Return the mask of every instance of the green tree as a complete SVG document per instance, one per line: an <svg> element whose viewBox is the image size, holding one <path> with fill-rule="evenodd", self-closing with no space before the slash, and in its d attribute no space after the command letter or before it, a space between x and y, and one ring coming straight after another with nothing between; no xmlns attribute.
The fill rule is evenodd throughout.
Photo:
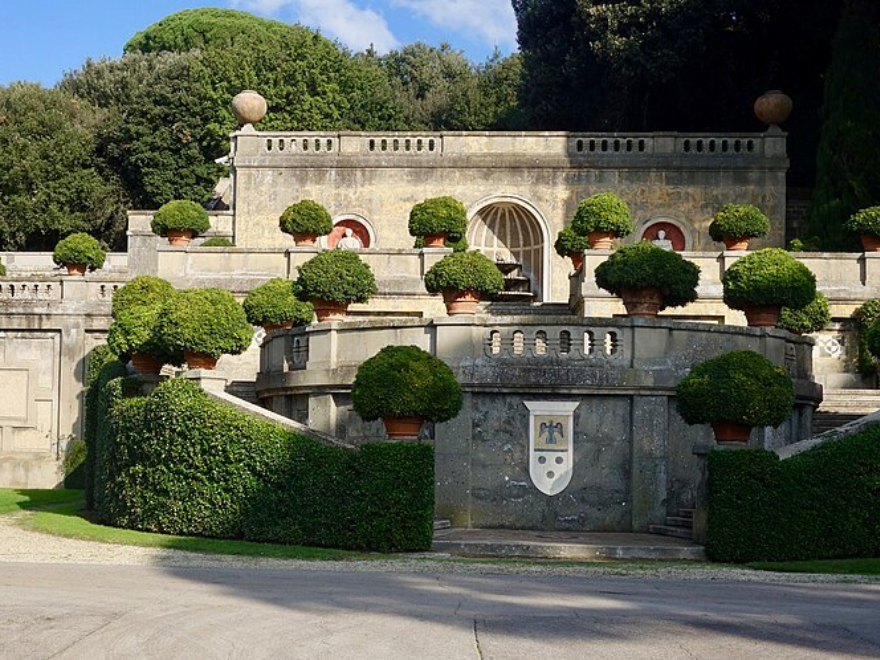
<svg viewBox="0 0 880 660"><path fill-rule="evenodd" d="M0 169L0 248L8 250L51 250L61 237L77 232L87 232L118 248L124 239L126 198L119 182L100 157L94 133L106 117L102 111L59 90L46 90L35 84L15 83L8 87L0 87L0 151L5 162Z"/></svg>
<svg viewBox="0 0 880 660"><path fill-rule="evenodd" d="M808 222L808 233L821 237L823 248L851 248L857 243L856 238L848 236L842 229L843 224L856 210L880 204L880 75L880 8L869 0L849 0L835 39L831 66L827 75L822 113L822 128L817 160L817 176Z"/></svg>

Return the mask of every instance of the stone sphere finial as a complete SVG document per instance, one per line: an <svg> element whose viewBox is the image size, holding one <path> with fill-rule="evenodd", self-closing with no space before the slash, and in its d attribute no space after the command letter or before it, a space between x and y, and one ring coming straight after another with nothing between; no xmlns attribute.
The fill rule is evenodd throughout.
<svg viewBox="0 0 880 660"><path fill-rule="evenodd" d="M766 92L757 99L754 104L754 111L757 118L762 122L770 126L777 126L786 120L790 115L792 111L793 105L792 99L780 90L771 90Z"/></svg>
<svg viewBox="0 0 880 660"><path fill-rule="evenodd" d="M258 123L266 114L268 109L266 101L257 91L245 90L235 96L231 103L231 109L239 126Z"/></svg>

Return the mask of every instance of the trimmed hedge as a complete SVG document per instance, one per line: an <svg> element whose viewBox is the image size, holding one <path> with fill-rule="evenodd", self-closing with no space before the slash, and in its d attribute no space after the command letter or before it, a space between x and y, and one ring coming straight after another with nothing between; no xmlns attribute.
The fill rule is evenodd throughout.
<svg viewBox="0 0 880 660"><path fill-rule="evenodd" d="M494 262L479 251L475 251L457 252L446 256L434 265L425 273L424 282L427 291L431 293L439 293L445 290L458 291L473 291L485 298L492 297L504 289L504 277Z"/></svg>
<svg viewBox="0 0 880 660"><path fill-rule="evenodd" d="M735 239L756 238L766 235L770 229L770 222L766 215L753 205L743 204L726 204L715 215L709 226L709 234L714 241L720 242L726 237Z"/></svg>
<svg viewBox="0 0 880 660"><path fill-rule="evenodd" d="M816 332L823 329L831 320L831 316L828 301L822 293L817 291L813 301L805 307L800 309L791 309L787 307L782 308L776 327L798 334L806 334Z"/></svg>
<svg viewBox="0 0 880 660"><path fill-rule="evenodd" d="M687 424L701 424L722 421L731 421L754 427L777 426L791 415L795 399L794 386L791 378L782 367L774 365L764 357L752 351L743 350L730 352L698 364L678 384L676 390L676 403L678 412Z"/></svg>
<svg viewBox="0 0 880 660"><path fill-rule="evenodd" d="M713 560L727 562L780 561L880 556L880 426L874 426L857 435L823 445L780 462L776 453L763 450L714 451L709 455L707 553Z"/></svg>
<svg viewBox="0 0 880 660"><path fill-rule="evenodd" d="M700 268L674 251L665 250L647 240L636 244L623 247L617 250L595 269L596 285L618 296L623 289L654 287L660 289L663 299L662 308L682 306L697 299L696 288L699 282Z"/></svg>
<svg viewBox="0 0 880 660"><path fill-rule="evenodd" d="M214 288L179 290L163 305L156 322L154 332L160 339L163 349L172 355L188 351L204 354L218 358L225 354L236 355L246 351L252 339L253 331L242 307L228 291Z"/></svg>
<svg viewBox="0 0 880 660"><path fill-rule="evenodd" d="M853 214L843 225L844 229L851 233L880 236L880 206L875 206L862 209Z"/></svg>
<svg viewBox="0 0 880 660"><path fill-rule="evenodd" d="M297 296L299 289L295 282L282 278L274 278L255 288L249 292L242 303L248 322L254 325L278 324L292 321L294 325L304 325L310 323L313 317L314 311L311 303L300 300Z"/></svg>
<svg viewBox="0 0 880 660"><path fill-rule="evenodd" d="M327 446L214 401L191 381L171 378L146 397L126 398L123 378L105 386L108 420L100 430L98 484L102 496L96 500L96 512L103 523L145 531L389 552L425 550L431 546L433 530L434 457L431 445L412 443L369 443L356 450Z"/></svg>
<svg viewBox="0 0 880 660"><path fill-rule="evenodd" d="M166 203L155 212L151 221L151 230L158 235L165 235L169 230L192 231L194 235L204 234L210 227L210 221L207 211L197 203L187 200L174 200Z"/></svg>
<svg viewBox="0 0 880 660"><path fill-rule="evenodd" d="M105 252L100 242L93 237L85 233L76 233L68 236L57 243L53 253L53 262L58 265L77 264L84 264L91 270L100 269L105 263Z"/></svg>
<svg viewBox="0 0 880 660"><path fill-rule="evenodd" d="M321 236L328 234L333 230L332 217L325 207L312 200L304 199L287 207L279 219L279 227L282 232L289 234L314 234Z"/></svg>
<svg viewBox="0 0 880 660"><path fill-rule="evenodd" d="M876 375L878 363L868 348L867 336L870 329L880 317L880 299L875 298L867 301L854 311L852 317L857 321L858 337L858 347L857 366L860 373L865 376Z"/></svg>
<svg viewBox="0 0 880 660"><path fill-rule="evenodd" d="M198 247L235 247L233 241L226 237L218 236L214 236L208 238L201 243Z"/></svg>
<svg viewBox="0 0 880 660"><path fill-rule="evenodd" d="M554 244L554 249L559 256L568 257L582 253L590 248L588 237L579 234L574 231L571 225L567 225L558 232L556 240Z"/></svg>
<svg viewBox="0 0 880 660"><path fill-rule="evenodd" d="M633 229L631 212L629 207L623 200L613 193L599 193L581 201L576 212L571 224L572 229L577 233L584 236L592 232L610 232L619 238L631 233Z"/></svg>
<svg viewBox="0 0 880 660"><path fill-rule="evenodd" d="M85 414L84 437L86 445L85 478L85 497L87 509L93 509L95 502L95 483L97 447L99 436L106 434L105 424L107 419L106 400L103 395L107 385L111 381L125 375L125 368L112 352L107 345L98 345L90 352L87 359L87 370L85 386Z"/></svg>
<svg viewBox="0 0 880 660"><path fill-rule="evenodd" d="M301 290L301 298L308 300L322 300L343 303L365 303L378 291L375 278L370 267L355 252L346 250L327 250L320 253L300 266L297 283Z"/></svg>
<svg viewBox="0 0 880 660"><path fill-rule="evenodd" d="M443 196L424 200L413 207L410 212L408 226L410 235L419 236L447 234L454 242L464 236L467 230L467 211L461 202L450 196Z"/></svg>
<svg viewBox="0 0 880 660"><path fill-rule="evenodd" d="M816 280L814 274L806 267L781 248L765 248L751 253L732 264L722 276L724 302L733 309L742 309L748 306L778 306L796 309L804 307L812 301L816 292Z"/></svg>
<svg viewBox="0 0 880 660"><path fill-rule="evenodd" d="M359 365L352 388L352 400L355 411L367 422L383 417L401 417L414 416L421 417L430 422L443 422L453 418L459 413L462 405L461 387L447 364L416 346L386 346L375 355Z"/></svg>

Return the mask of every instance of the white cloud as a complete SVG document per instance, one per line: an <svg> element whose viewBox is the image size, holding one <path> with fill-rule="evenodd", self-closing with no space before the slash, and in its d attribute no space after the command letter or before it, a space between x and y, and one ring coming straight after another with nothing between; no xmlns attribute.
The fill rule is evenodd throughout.
<svg viewBox="0 0 880 660"><path fill-rule="evenodd" d="M487 40L493 45L516 48L516 38L517 24L510 0L389 0L392 5L405 8L425 17L438 26L463 32L469 36Z"/></svg>
<svg viewBox="0 0 880 660"><path fill-rule="evenodd" d="M379 13L372 10L359 8L350 0L232 0L233 6L264 14L277 14L281 9L289 8L294 14L298 22L314 28L320 29L322 33L336 39L353 50L364 50L372 45L378 52L383 53L400 46L385 20Z"/></svg>

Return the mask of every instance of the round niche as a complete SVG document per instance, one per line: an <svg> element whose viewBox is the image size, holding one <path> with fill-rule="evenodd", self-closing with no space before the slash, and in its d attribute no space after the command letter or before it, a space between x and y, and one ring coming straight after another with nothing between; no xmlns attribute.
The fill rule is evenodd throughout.
<svg viewBox="0 0 880 660"><path fill-rule="evenodd" d="M370 233L368 229L363 223L358 220L350 218L346 218L335 222L332 232L325 237L325 244L328 249L334 249L338 243L346 234L346 230L350 229L353 237L357 239L360 243L360 247L365 249L370 247L372 242Z"/></svg>
<svg viewBox="0 0 880 660"><path fill-rule="evenodd" d="M670 222L660 221L651 224L644 229L641 236L641 240L646 240L654 243L662 247L676 251L684 251L687 246L686 238L681 228Z"/></svg>

